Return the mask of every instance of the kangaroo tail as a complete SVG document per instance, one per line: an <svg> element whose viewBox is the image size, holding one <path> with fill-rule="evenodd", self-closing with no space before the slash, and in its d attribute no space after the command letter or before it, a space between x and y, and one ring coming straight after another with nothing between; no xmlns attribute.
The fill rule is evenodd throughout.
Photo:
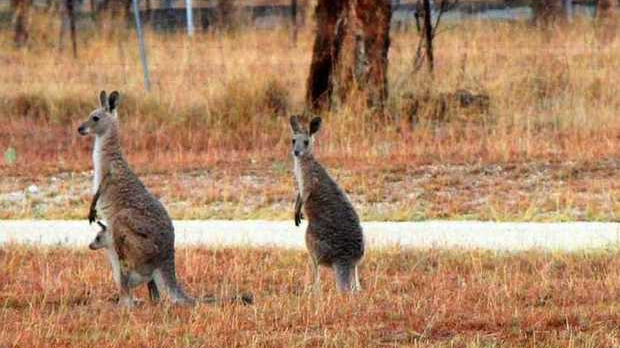
<svg viewBox="0 0 620 348"><path fill-rule="evenodd" d="M175 304L186 304L191 305L195 304L196 300L185 293L183 289L178 282L176 277L174 263L169 263L164 265L159 269L154 272L154 280L158 290L164 290Z"/></svg>

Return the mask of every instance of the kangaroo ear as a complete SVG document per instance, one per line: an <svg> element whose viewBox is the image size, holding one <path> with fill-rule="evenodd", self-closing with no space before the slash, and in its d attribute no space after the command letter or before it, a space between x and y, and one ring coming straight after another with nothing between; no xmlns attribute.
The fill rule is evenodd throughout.
<svg viewBox="0 0 620 348"><path fill-rule="evenodd" d="M108 108L108 102L107 95L105 91L106 90L102 90L99 95L100 103L101 107L107 110Z"/></svg>
<svg viewBox="0 0 620 348"><path fill-rule="evenodd" d="M310 122L309 131L309 135L311 136L320 130L321 122L322 121L320 117L316 117Z"/></svg>
<svg viewBox="0 0 620 348"><path fill-rule="evenodd" d="M120 95L118 91L113 91L110 95L108 101L108 112L115 112L120 102Z"/></svg>
<svg viewBox="0 0 620 348"><path fill-rule="evenodd" d="M294 133L302 133L303 131L300 122L300 117L297 115L292 115L290 118L290 124L292 129Z"/></svg>

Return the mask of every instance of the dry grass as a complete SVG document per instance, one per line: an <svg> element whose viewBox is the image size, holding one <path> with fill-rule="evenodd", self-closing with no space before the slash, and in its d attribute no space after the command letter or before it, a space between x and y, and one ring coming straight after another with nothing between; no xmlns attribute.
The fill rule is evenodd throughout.
<svg viewBox="0 0 620 348"><path fill-rule="evenodd" d="M414 192L397 207L363 209L366 216L381 219L402 219L436 217L465 217L510 219L608 219L618 214L618 183L613 174L620 166L612 159L620 157L620 118L616 117L620 102L615 86L620 77L619 40L600 46L590 20L578 19L569 27L541 31L521 23L469 22L451 25L437 38L436 76L432 85L424 72L414 74L411 67L418 36L414 31L393 31L389 78L391 95L385 121L355 102L328 116L318 142L318 156L336 173L342 173L343 185L363 202L390 202L390 192L405 195L402 190L421 190L408 176L431 177L424 193L433 196L436 189L447 191L427 201ZM10 147L16 149L17 161L10 165L0 159L0 175L13 177L2 182L0 195L27 188L29 182L51 181L51 175L72 175L91 169L91 140L78 137L76 127L96 104L98 89L120 89L125 97L120 109L127 158L144 177L162 175L171 185L157 190L168 202L196 200L199 208L212 201L239 202L265 193L264 204L288 202L293 183L290 174L288 114L302 110L304 89L311 51L311 30L302 31L297 46L292 46L286 30L244 31L227 34L201 33L191 40L180 34L146 33L154 85L152 93L144 93L134 34L120 41L86 30L80 40L80 58L75 60L55 49L57 23L40 15L37 19L28 49L0 51L0 63L11 68L0 71L0 154ZM411 93L437 96L463 88L490 95L491 105L486 114L449 109L448 122L437 122L432 114L420 114L421 123L410 127L406 95ZM489 186L485 193L476 193L477 168L510 168L510 188L505 195ZM243 214L244 204L237 204L221 213L174 213L179 217L232 216L282 218L280 206L256 212ZM194 173L218 178L214 187L195 188L172 183L174 179ZM69 209L65 216L81 215L70 204L83 204L87 197L83 181L61 183L68 187L81 187L60 210ZM3 200L11 209L2 211L3 217L60 216L52 211L35 212ZM258 177L261 185L250 190L239 190L239 174ZM566 167L583 177L563 187ZM10 48L10 32L0 32L0 45ZM605 175L586 176L603 166ZM435 181L437 171L451 173ZM515 208L502 206L507 198ZM408 184L389 186L391 181Z"/></svg>
<svg viewBox="0 0 620 348"><path fill-rule="evenodd" d="M256 300L255 306L200 306L193 308L173 308L166 303L156 306L146 303L132 310L119 309L113 302L115 291L103 253L74 250L9 246L0 250L0 264L4 265L0 278L0 346L29 346L172 347L176 346L249 347L376 347L393 346L438 347L612 347L620 345L620 258L617 250L567 254L522 253L514 254L436 250L416 251L394 250L370 252L361 269L364 292L352 298L335 293L332 274L324 271L321 298L304 295L304 285L309 279L305 253L281 250L222 249L181 249L177 251L179 272L189 292L196 295L214 294L227 295L252 289ZM147 298L142 288L137 296Z"/></svg>

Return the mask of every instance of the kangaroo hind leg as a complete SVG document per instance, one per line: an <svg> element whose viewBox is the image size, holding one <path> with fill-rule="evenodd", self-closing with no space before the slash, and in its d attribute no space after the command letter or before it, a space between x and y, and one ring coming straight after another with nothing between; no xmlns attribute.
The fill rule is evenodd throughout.
<svg viewBox="0 0 620 348"><path fill-rule="evenodd" d="M156 284L154 280L150 280L147 284L149 293L149 295L151 302L159 302L160 298L160 294Z"/></svg>
<svg viewBox="0 0 620 348"><path fill-rule="evenodd" d="M360 283L359 276L358 272L359 266L355 266L354 269L354 277L353 290L354 292L358 292L362 290L361 284Z"/></svg>
<svg viewBox="0 0 620 348"><path fill-rule="evenodd" d="M123 272L121 272L120 277L120 286L119 305L125 307L129 307L129 308L134 306L134 302L133 298L131 294L131 288L129 284L129 277Z"/></svg>
<svg viewBox="0 0 620 348"><path fill-rule="evenodd" d="M348 292L352 290L352 280L354 272L354 266L343 264L336 263L332 266L335 272L336 283L338 288L341 292Z"/></svg>

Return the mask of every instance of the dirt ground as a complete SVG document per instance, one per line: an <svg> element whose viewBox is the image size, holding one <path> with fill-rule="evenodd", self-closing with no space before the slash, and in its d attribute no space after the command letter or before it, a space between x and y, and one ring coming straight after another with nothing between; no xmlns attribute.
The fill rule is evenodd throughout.
<svg viewBox="0 0 620 348"><path fill-rule="evenodd" d="M490 165L440 165L410 166L385 164L381 167L362 165L346 170L329 170L347 192L364 220L383 220L470 219L510 221L617 221L620 214L620 183L617 179L620 163L617 159L587 162L544 163L540 162ZM175 219L286 219L291 218L295 187L291 163L274 161L269 164L251 164L230 166L220 165L216 168L178 173L138 173L146 185L161 199ZM0 182L0 218L7 219L22 218L75 219L85 218L91 194L91 172L63 173L50 176L6 176ZM328 168L337 164L325 163Z"/></svg>

